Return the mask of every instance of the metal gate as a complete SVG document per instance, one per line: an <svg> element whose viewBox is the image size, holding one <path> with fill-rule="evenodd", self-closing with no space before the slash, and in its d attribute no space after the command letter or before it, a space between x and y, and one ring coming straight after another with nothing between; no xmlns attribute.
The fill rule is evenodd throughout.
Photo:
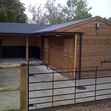
<svg viewBox="0 0 111 111"><path fill-rule="evenodd" d="M111 68L107 67L108 68L98 67L82 68L81 70L81 74L83 75L87 73L88 74L92 76L85 77L87 76L83 76L81 79L73 78L68 78L64 77L64 73L68 73L66 74L73 73L78 73L78 69L66 69L56 70L45 64L44 64L40 61L36 61L36 63L30 62L29 67L29 108L30 110L34 109L38 109L51 107L65 105L82 103L89 102L106 99L110 99L111 97ZM106 73L108 74L103 74L101 73Z"/></svg>

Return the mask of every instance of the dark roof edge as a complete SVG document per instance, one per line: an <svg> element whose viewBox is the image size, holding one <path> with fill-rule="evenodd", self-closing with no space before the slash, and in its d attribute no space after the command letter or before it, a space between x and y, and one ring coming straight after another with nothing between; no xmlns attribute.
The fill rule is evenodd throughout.
<svg viewBox="0 0 111 111"><path fill-rule="evenodd" d="M59 34L73 34L71 35L76 34L84 34L84 32L60 32L53 31L49 32L38 32L30 34L31 35L35 34L42 35L46 35Z"/></svg>
<svg viewBox="0 0 111 111"><path fill-rule="evenodd" d="M10 33L4 32L0 32L0 35L12 35L16 34L21 35L28 35L32 33Z"/></svg>

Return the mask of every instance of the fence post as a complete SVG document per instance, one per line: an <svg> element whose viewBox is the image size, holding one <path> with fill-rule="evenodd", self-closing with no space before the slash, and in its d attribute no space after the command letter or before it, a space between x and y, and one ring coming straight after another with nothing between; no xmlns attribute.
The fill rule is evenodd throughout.
<svg viewBox="0 0 111 111"><path fill-rule="evenodd" d="M77 75L76 75L78 72L77 68L75 68L75 80L74 78L75 82L75 86L74 89L75 87L74 92L74 105L76 102L76 92L77 94L76 89L76 83Z"/></svg>
<svg viewBox="0 0 111 111"><path fill-rule="evenodd" d="M54 70L53 68L52 77L52 106L54 106Z"/></svg>
<svg viewBox="0 0 111 111"><path fill-rule="evenodd" d="M95 67L95 102L96 100L96 96L97 84L97 67Z"/></svg>
<svg viewBox="0 0 111 111"><path fill-rule="evenodd" d="M20 75L21 73L20 78L20 111L28 111L28 68L27 64L21 64L20 67Z"/></svg>

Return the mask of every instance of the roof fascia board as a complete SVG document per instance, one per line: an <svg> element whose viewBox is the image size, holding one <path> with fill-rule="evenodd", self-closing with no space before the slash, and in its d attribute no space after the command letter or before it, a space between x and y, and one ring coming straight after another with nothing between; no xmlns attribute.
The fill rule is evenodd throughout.
<svg viewBox="0 0 111 111"><path fill-rule="evenodd" d="M65 35L63 34L67 35L66 34L70 35L79 34L83 34L83 32L46 32L42 33L43 32L39 33L33 33L30 35L36 34L41 36L42 35L56 35L58 34Z"/></svg>
<svg viewBox="0 0 111 111"><path fill-rule="evenodd" d="M106 19L102 18L99 16L94 16L96 17L92 17L87 19L83 21L81 21L78 23L73 24L69 26L63 27L65 28L58 29L55 31L59 32L69 30L72 28L84 25L89 23L90 22L97 21L101 21L105 23L106 23L111 26L111 22Z"/></svg>
<svg viewBox="0 0 111 111"><path fill-rule="evenodd" d="M111 22L108 20L104 18L98 17L99 20L105 23L110 26L111 26Z"/></svg>
<svg viewBox="0 0 111 111"><path fill-rule="evenodd" d="M0 35L30 35L27 33L0 33Z"/></svg>
<svg viewBox="0 0 111 111"><path fill-rule="evenodd" d="M59 32L68 30L74 27L76 27L87 24L90 22L92 22L98 19L96 18L98 17L95 17L91 18L93 17L89 18L85 19L87 20L81 21L78 23L72 24L68 26L64 27L60 29L57 29L56 32Z"/></svg>

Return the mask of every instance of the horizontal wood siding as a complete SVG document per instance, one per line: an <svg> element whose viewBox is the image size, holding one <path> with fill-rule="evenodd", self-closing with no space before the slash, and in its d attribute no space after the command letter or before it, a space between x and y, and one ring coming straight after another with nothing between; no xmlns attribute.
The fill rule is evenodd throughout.
<svg viewBox="0 0 111 111"><path fill-rule="evenodd" d="M74 50L75 44L74 45L75 41L75 37L68 37L70 38L62 36L61 37L45 38L44 39L43 57L44 62L48 63L50 65L55 68L55 69L60 70L66 71L71 70L74 68L74 54L75 50L74 52L75 48ZM72 77L70 78L74 77L74 72L70 72L72 73L64 73L65 76L70 77Z"/></svg>
<svg viewBox="0 0 111 111"><path fill-rule="evenodd" d="M63 69L64 65L63 66L64 57L63 59L64 55L63 56L64 52L64 38L59 38L55 37L57 38L51 38L50 41L49 51L50 49L49 54L49 64L50 64L54 67L58 69Z"/></svg>
<svg viewBox="0 0 111 111"><path fill-rule="evenodd" d="M26 37L25 37L21 35L20 37L16 36L18 37L14 36L10 36L6 35L8 36L3 36L2 39L2 46L26 46ZM32 46L36 46L40 47L41 45L41 39L37 37L29 37L29 45Z"/></svg>
<svg viewBox="0 0 111 111"><path fill-rule="evenodd" d="M106 60L109 61L111 61L111 23L110 23L104 19L103 19L96 17L88 20L85 20L88 22L83 22L69 26L65 28L60 29L57 31L62 32L84 32L82 43L82 67L94 67L98 66L103 67L103 68L107 66L108 67L110 67L111 66L111 62L110 64L104 63L104 67L102 66L101 65L102 62ZM89 77L94 76L95 73L89 73L85 72L83 73L82 71L81 76L82 77ZM111 72L107 73L105 70L103 73L99 72L99 75L109 75L107 74L111 75ZM99 27L97 30L96 25L98 23L99 23Z"/></svg>
<svg viewBox="0 0 111 111"><path fill-rule="evenodd" d="M22 35L2 35L1 38L2 36L1 49L1 57L4 58L16 58L20 57L21 58L25 58L26 56L26 37L28 36ZM39 37L34 36L33 38L33 36L29 36L29 41L28 39L29 45L29 57L35 57L39 59L40 59L40 52L41 42L41 38Z"/></svg>

